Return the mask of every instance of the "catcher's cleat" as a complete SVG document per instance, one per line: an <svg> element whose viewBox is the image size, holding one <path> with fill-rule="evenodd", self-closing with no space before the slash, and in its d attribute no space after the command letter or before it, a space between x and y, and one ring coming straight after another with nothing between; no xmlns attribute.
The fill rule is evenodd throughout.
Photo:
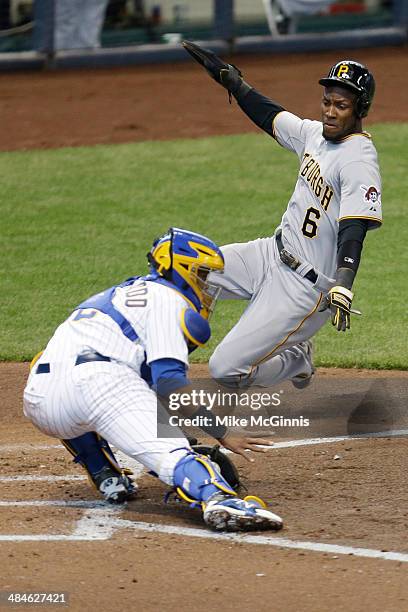
<svg viewBox="0 0 408 612"><path fill-rule="evenodd" d="M115 504L120 504L132 499L136 496L137 491L137 487L123 472L120 476L113 468L105 467L92 477L93 482L106 501Z"/></svg>
<svg viewBox="0 0 408 612"><path fill-rule="evenodd" d="M299 389L303 389L309 386L315 373L315 368L312 361L313 355L313 344L311 340L307 340L297 345L302 351L305 355L310 365L309 371L300 374L292 378L291 381L295 388Z"/></svg>
<svg viewBox="0 0 408 612"><path fill-rule="evenodd" d="M252 496L248 496L243 499L233 497L220 493L215 493L205 504L203 516L204 521L212 530L233 532L246 531L271 530L280 530L283 526L283 521L279 516L266 509L266 505L259 498Z"/></svg>

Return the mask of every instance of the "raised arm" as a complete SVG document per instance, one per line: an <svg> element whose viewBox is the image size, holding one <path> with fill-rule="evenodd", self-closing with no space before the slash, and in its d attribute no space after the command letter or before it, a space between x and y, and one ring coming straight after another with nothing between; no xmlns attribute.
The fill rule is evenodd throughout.
<svg viewBox="0 0 408 612"><path fill-rule="evenodd" d="M270 135L274 137L273 124L275 117L281 112L285 110L281 105L266 97L255 89L244 80L241 72L235 65L226 63L222 60L214 53L188 41L184 41L183 46L197 62L203 66L211 77L228 91L231 100L231 96L234 96L241 108L256 125Z"/></svg>

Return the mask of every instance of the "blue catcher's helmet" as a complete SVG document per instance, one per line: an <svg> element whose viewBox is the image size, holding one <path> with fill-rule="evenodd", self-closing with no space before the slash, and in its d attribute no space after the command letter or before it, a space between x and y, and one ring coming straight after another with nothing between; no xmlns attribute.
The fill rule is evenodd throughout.
<svg viewBox="0 0 408 612"><path fill-rule="evenodd" d="M224 267L224 259L221 251L217 245L207 237L197 233L177 228L170 228L165 234L154 241L152 248L148 255L148 260L154 270L165 279L173 284L194 306L201 315L208 319L214 308L220 289L206 280L210 271L222 271Z"/></svg>

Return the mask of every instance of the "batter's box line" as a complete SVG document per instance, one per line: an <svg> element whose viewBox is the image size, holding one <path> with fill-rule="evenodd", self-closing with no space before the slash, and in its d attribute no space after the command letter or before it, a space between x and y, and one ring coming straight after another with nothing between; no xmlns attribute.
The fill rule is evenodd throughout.
<svg viewBox="0 0 408 612"><path fill-rule="evenodd" d="M263 545L286 549L303 550L328 554L352 556L408 563L408 554L395 551L388 551L317 542L292 540L282 537L246 534L226 534L211 532L203 529L184 527L177 525L167 525L126 520L118 517L122 509L108 506L101 502L89 502L56 500L50 501L31 500L26 502L18 501L0 501L0 506L45 506L82 507L87 511L78 522L76 527L72 534L67 535L57 534L15 535L0 535L0 541L18 542L37 541L107 541L117 530L126 529L147 533L173 535L252 545Z"/></svg>
<svg viewBox="0 0 408 612"><path fill-rule="evenodd" d="M0 476L0 483L5 482L48 482L71 481L81 481L88 480L87 476L79 475L16 475L12 476Z"/></svg>
<svg viewBox="0 0 408 612"><path fill-rule="evenodd" d="M322 437L298 439L279 442L274 442L272 446L263 447L271 450L281 448L289 448L293 447L323 444L330 444L345 441L361 440L375 438L404 437L408 435L408 428L394 430L388 430L377 432L370 432L366 433L327 437ZM52 449L64 449L63 445L43 445L45 444L36 445L21 443L22 444L0 445L0 453L8 453L22 451L48 451ZM123 462L132 463L131 468L141 465L137 462L119 451L114 451ZM232 451L224 450L228 453Z"/></svg>
<svg viewBox="0 0 408 612"><path fill-rule="evenodd" d="M270 447L266 446L265 448L273 449L284 448L290 448L299 446L303 446L323 444L330 444L345 441L355 441L375 438L404 437L408 435L408 429L401 429L397 430L393 430L360 434L352 434L343 436L323 437L295 440L276 442Z"/></svg>

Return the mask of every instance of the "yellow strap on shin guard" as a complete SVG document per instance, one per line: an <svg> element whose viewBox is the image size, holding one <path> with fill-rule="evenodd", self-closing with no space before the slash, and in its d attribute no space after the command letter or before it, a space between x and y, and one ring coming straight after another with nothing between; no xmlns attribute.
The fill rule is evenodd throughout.
<svg viewBox="0 0 408 612"><path fill-rule="evenodd" d="M218 471L216 465L207 457L191 451L179 461L174 470L174 489L179 498L193 506L201 506L203 509L207 500L218 491L224 493L230 497L238 495Z"/></svg>

